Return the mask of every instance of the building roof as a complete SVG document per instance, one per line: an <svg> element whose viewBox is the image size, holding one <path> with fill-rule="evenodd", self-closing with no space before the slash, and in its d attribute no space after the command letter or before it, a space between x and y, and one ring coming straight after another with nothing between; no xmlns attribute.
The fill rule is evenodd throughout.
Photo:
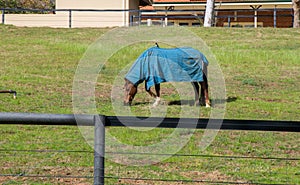
<svg viewBox="0 0 300 185"><path fill-rule="evenodd" d="M157 3L161 2L165 3L170 2L172 3L177 2L191 2L191 0L153 0L153 3Z"/></svg>
<svg viewBox="0 0 300 185"><path fill-rule="evenodd" d="M264 8L275 8L273 7L282 8L290 8L291 4L292 4L292 0L215 0L215 4L217 4L221 7L227 9L243 9L241 8L248 9L253 7L251 6L258 6ZM194 9L196 7L205 7L206 5L207 0L153 0L152 7L153 5L154 9L166 7L175 7L184 8L182 7ZM148 10L151 10L151 7L147 7Z"/></svg>
<svg viewBox="0 0 300 185"><path fill-rule="evenodd" d="M215 4L220 8L218 9L252 9L253 7L264 8L291 8L292 2L292 0L215 0ZM147 6L143 6L139 8L142 10L165 10L166 7L173 7L173 11L175 6L177 10L178 9L205 9L206 4L207 0L150 0L148 1L153 3L152 4Z"/></svg>
<svg viewBox="0 0 300 185"><path fill-rule="evenodd" d="M259 2L263 3L270 2L292 2L292 0L215 0L215 2L229 2L234 3L238 2L241 3L248 2L246 3L253 2L257 2L255 3ZM168 3L173 3L171 4L176 3L202 3L208 1L206 0L153 0L153 4Z"/></svg>
<svg viewBox="0 0 300 185"><path fill-rule="evenodd" d="M143 10L154 10L154 7L149 5L145 6L141 6L140 9Z"/></svg>

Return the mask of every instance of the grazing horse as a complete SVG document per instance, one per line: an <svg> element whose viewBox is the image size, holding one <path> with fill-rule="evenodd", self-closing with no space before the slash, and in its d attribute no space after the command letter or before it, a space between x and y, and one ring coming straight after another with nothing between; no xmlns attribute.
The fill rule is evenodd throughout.
<svg viewBox="0 0 300 185"><path fill-rule="evenodd" d="M124 88L125 90L124 105L131 105L136 94L138 85L145 81L145 89L150 95L156 99L153 106L159 105L160 101L160 83L167 82L191 82L193 85L195 93L195 105L206 105L206 107L210 107L210 103L208 91L207 72L207 68L208 62L205 56L197 50L190 47L174 48L168 49L164 48L160 48L157 46L148 49L139 56L126 75ZM199 100L199 83L201 87L201 96ZM153 85L155 88L155 93L150 90Z"/></svg>

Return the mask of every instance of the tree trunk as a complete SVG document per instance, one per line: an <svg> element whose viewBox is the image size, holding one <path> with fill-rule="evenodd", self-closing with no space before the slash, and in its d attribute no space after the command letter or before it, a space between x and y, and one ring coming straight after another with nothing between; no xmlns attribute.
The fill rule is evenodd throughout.
<svg viewBox="0 0 300 185"><path fill-rule="evenodd" d="M294 21L293 27L295 28L299 28L300 26L300 14L299 16L300 12L300 0L293 0L292 3L293 4L294 18L293 23Z"/></svg>
<svg viewBox="0 0 300 185"><path fill-rule="evenodd" d="M214 23L214 8L215 0L207 0L206 7L204 22L204 27L211 27Z"/></svg>

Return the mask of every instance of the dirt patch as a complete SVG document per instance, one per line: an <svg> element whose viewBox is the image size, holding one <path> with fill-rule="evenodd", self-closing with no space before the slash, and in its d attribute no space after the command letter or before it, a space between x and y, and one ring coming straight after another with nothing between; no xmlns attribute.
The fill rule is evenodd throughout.
<svg viewBox="0 0 300 185"><path fill-rule="evenodd" d="M192 180L181 180L183 181L177 180L179 181L173 180L175 181L167 180L157 180L153 179L153 180L149 179L149 180L129 179L119 179L119 180L118 184L127 185L137 184L148 185L199 185L214 184L223 183L227 183L231 184L231 182L237 183L237 184L241 183L245 185L248 185L248 183L240 180L234 180L231 178L217 171L209 172L190 171L188 172L182 172L181 175L185 178L190 179Z"/></svg>
<svg viewBox="0 0 300 185"><path fill-rule="evenodd" d="M0 184L19 184L17 183L26 184L42 184L46 183L55 184L64 184L69 185L73 184L80 185L87 185L91 184L93 180L92 175L93 177L93 167L72 168L68 167L43 167L45 168L38 170L40 171L34 172L37 174L25 174L27 173L14 176L12 173L12 175L2 176L0 178Z"/></svg>

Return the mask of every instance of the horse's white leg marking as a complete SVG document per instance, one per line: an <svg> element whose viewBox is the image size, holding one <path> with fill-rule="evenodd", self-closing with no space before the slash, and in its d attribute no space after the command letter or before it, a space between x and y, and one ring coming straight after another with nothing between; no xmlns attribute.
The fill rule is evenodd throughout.
<svg viewBox="0 0 300 185"><path fill-rule="evenodd" d="M155 101L152 106L153 107L155 107L159 105L161 101L161 98L160 97L156 97Z"/></svg>
<svg viewBox="0 0 300 185"><path fill-rule="evenodd" d="M160 84L155 84L156 98L154 104L153 103L152 107L155 107L159 105L161 101L160 96Z"/></svg>

